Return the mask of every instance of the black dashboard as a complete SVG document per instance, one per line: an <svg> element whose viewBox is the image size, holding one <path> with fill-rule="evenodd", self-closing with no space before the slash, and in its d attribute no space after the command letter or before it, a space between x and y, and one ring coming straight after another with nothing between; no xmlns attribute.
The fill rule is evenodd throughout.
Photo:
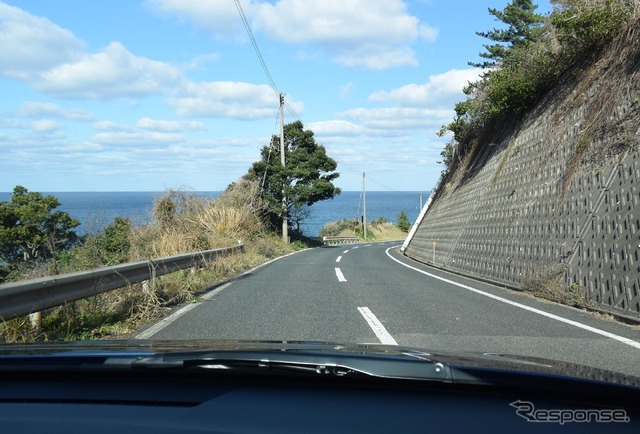
<svg viewBox="0 0 640 434"><path fill-rule="evenodd" d="M5 371L0 376L0 421L3 432L67 433L71 432L104 433L225 433L294 432L298 433L343 432L639 432L640 416L638 390L584 383L579 388L563 379L546 379L551 388L535 388L513 385L491 386L372 378L265 374L252 375L202 370L149 369L145 370L109 370L88 368L80 370L51 369Z"/></svg>

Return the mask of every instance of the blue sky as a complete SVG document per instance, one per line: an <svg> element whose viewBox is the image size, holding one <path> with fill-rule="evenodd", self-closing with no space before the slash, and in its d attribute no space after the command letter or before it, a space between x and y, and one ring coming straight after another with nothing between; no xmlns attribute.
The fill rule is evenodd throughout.
<svg viewBox="0 0 640 434"><path fill-rule="evenodd" d="M0 157L0 191L11 191L16 184L34 191L156 191L185 188L201 191L221 190L244 174L272 135L278 133L278 96L272 89L243 26L234 0L114 0L99 2L81 0L26 0L0 2ZM508 0L240 0L272 78L292 109L339 164L337 185L344 190L359 190L366 171L368 190L422 191L431 189L440 175L439 153L448 139L435 136L438 128L452 119L454 102L464 99L460 89L479 74L466 63L477 59L485 40L474 33L498 26L486 8L504 9ZM550 10L547 0L539 2L541 14ZM297 119L286 111L285 123Z"/></svg>

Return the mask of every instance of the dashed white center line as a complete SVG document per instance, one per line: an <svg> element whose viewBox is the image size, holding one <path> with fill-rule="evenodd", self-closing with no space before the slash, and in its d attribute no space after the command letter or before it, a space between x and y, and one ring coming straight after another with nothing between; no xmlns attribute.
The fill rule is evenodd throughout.
<svg viewBox="0 0 640 434"><path fill-rule="evenodd" d="M349 250L346 250L342 253L344 254L348 253Z"/></svg>
<svg viewBox="0 0 640 434"><path fill-rule="evenodd" d="M353 249L357 249L360 247L358 246L354 246Z"/></svg>
<svg viewBox="0 0 640 434"><path fill-rule="evenodd" d="M347 281L342 272L340 269L340 268L335 267L335 272L339 282L345 282Z"/></svg>
<svg viewBox="0 0 640 434"><path fill-rule="evenodd" d="M339 256L336 258L336 262L339 263L341 261L342 257L343 256Z"/></svg>
<svg viewBox="0 0 640 434"><path fill-rule="evenodd" d="M383 344L398 345L398 344L395 340L388 332L382 324L377 318L369 309L368 307L358 307L358 311L360 312L367 322L378 338Z"/></svg>

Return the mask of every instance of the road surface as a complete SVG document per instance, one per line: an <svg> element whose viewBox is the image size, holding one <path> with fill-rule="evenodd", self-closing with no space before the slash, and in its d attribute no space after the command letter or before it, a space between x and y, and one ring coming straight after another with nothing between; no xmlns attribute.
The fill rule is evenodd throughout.
<svg viewBox="0 0 640 434"><path fill-rule="evenodd" d="M166 339L223 339L324 341L340 343L379 343L404 345L434 350L475 351L544 357L589 365L640 376L640 329L598 318L584 311L533 298L525 294L468 279L423 265L404 257L399 251L399 242L329 246L306 250L272 261L208 292L196 303L189 304L140 334L139 338Z"/></svg>

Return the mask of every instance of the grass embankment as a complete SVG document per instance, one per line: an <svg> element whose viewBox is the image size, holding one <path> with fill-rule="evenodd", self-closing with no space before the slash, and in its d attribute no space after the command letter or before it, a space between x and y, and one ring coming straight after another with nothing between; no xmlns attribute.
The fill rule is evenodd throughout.
<svg viewBox="0 0 640 434"><path fill-rule="evenodd" d="M403 240L407 238L407 232L402 230L395 224L388 222L384 217L367 224L367 241L380 241ZM360 240L364 240L362 224L345 219L336 222L332 222L325 225L320 232L320 236L358 236Z"/></svg>
<svg viewBox="0 0 640 434"><path fill-rule="evenodd" d="M179 304L195 300L197 295L214 284L267 261L306 246L300 241L284 245L280 237L267 229L262 218L265 205L260 198L258 184L240 180L214 201L193 194L170 191L156 201L151 223L138 227L132 227L123 219L114 221L103 233L92 237L80 247L67 252L54 266L61 273L76 271L209 249L236 245L240 239L245 247L245 253L224 257L205 264L195 271L185 270L154 279L146 288L137 284L74 302L42 312L41 327L35 328L27 316L0 323L0 342L19 342L124 338L132 336L140 326L157 320Z"/></svg>

